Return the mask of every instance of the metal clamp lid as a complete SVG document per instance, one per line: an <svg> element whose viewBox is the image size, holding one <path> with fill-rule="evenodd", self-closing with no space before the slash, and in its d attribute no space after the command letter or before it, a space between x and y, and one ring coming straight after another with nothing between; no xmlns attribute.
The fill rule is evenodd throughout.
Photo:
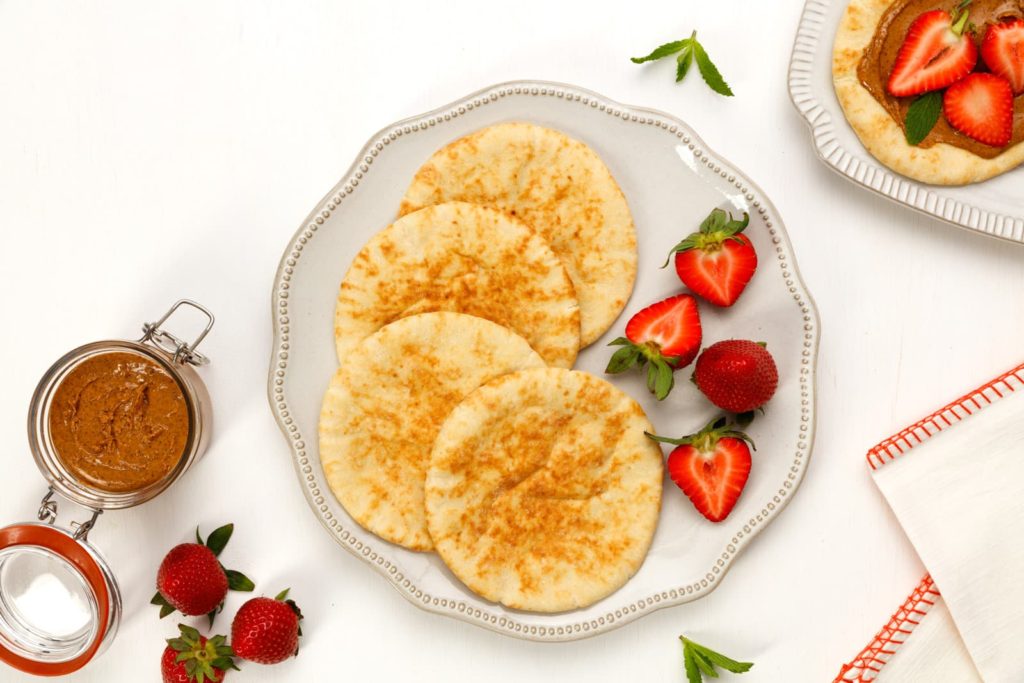
<svg viewBox="0 0 1024 683"><path fill-rule="evenodd" d="M172 355L175 362L201 366L209 363L209 359L195 350L212 328L215 319L212 313L203 306L192 300L182 299L173 304L169 310L155 323L144 323L143 328L144 335L139 342L150 342L164 351ZM203 331L190 343L160 328L176 310L183 305L189 306L199 311L207 317L207 323Z"/></svg>
<svg viewBox="0 0 1024 683"><path fill-rule="evenodd" d="M41 501L37 514L39 521L52 525L54 525L57 519L57 501L53 499L54 493L53 487L51 486ZM87 540L88 534L94 526L99 516L103 513L103 509L92 509L92 514L90 519L82 523L72 521L70 527L74 529L73 536L73 540Z"/></svg>

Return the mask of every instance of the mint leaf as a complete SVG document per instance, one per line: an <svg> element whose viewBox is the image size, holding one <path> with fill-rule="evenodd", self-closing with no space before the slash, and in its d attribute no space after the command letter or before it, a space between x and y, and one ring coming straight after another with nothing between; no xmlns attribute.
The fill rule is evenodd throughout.
<svg viewBox="0 0 1024 683"><path fill-rule="evenodd" d="M702 77L709 87L716 92L724 96L733 96L734 94L700 43L696 40L696 32L694 32L691 41L695 60Z"/></svg>
<svg viewBox="0 0 1024 683"><path fill-rule="evenodd" d="M683 49L688 41L685 39L664 44L656 48L649 54L643 57L635 57L631 58L632 63L641 64L650 61L654 61L675 53Z"/></svg>
<svg viewBox="0 0 1024 683"><path fill-rule="evenodd" d="M702 678L701 673L695 659L693 651L684 648L684 666L687 676L688 683L702 683Z"/></svg>
<svg viewBox="0 0 1024 683"><path fill-rule="evenodd" d="M682 81L693 61L693 54L692 43L688 40L686 40L686 45L680 53L677 59L677 69L676 82Z"/></svg>
<svg viewBox="0 0 1024 683"><path fill-rule="evenodd" d="M743 673L753 668L753 663L736 661L690 640L683 636L679 636L684 648L684 665L689 683L701 683L703 675L713 678L717 678L719 673L715 670L715 666L733 673Z"/></svg>
<svg viewBox="0 0 1024 683"><path fill-rule="evenodd" d="M630 59L634 63L639 64L660 59L664 57L678 53L676 73L676 82L682 81L695 60L704 80L712 90L725 96L730 96L734 94L712 61L703 47L697 40L697 32L693 31L690 37L661 45L644 57L634 57Z"/></svg>
<svg viewBox="0 0 1024 683"><path fill-rule="evenodd" d="M943 108L943 94L939 91L932 91L919 96L913 101L908 109L905 120L906 139L909 144L915 146L919 144L926 138L937 122Z"/></svg>

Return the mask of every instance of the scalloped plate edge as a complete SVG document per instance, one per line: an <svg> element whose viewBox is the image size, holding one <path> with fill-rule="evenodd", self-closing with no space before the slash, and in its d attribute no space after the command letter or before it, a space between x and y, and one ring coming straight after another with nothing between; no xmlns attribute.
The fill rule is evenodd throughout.
<svg viewBox="0 0 1024 683"><path fill-rule="evenodd" d="M290 447L293 463L307 502L318 520L338 543L371 566L410 602L429 612L445 615L506 635L532 641L557 642L577 640L613 630L656 610L700 599L716 589L738 555L788 503L803 480L812 453L816 428L816 370L820 336L820 321L816 305L799 272L787 232L775 208L761 189L733 166L707 147L688 125L670 114L647 108L625 105L583 88L551 81L524 80L498 83L426 113L406 118L379 130L368 141L342 179L320 201L293 235L278 266L271 294L271 318L274 337L268 377L268 399L272 413ZM778 249L790 264L791 291L802 304L809 355L801 373L801 384L808 396L806 451L784 485L789 495L775 496L736 535L702 581L684 588L661 592L595 619L554 627L534 626L463 603L428 595L398 572L397 568L366 545L351 537L337 520L326 518L327 505L317 502L311 486L317 480L311 472L302 435L290 417L285 395L289 325L287 302L289 282L306 243L346 196L353 193L375 157L384 151L391 142L422 127L435 126L473 108L505 96L553 96L604 109L625 120L661 127L692 143L697 158L742 190L747 199L764 214L774 216Z"/></svg>

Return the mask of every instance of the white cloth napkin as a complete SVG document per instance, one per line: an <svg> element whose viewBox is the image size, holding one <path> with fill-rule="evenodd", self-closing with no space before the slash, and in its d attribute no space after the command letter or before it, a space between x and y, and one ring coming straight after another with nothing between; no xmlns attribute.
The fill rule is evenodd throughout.
<svg viewBox="0 0 1024 683"><path fill-rule="evenodd" d="M883 443L869 454L875 480L930 574L856 662L849 664L836 680L893 682L939 681L999 683L1024 682L1024 510L1024 369L1022 365Z"/></svg>

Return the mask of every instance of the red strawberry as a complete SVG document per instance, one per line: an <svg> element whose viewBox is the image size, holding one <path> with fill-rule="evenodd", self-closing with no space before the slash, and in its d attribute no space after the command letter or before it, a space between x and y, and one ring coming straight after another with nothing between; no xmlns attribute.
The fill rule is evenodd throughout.
<svg viewBox="0 0 1024 683"><path fill-rule="evenodd" d="M990 25L987 30L981 46L981 54L985 63L993 73L1006 79L1010 82L1014 94L1024 93L1024 19L1015 18Z"/></svg>
<svg viewBox="0 0 1024 683"><path fill-rule="evenodd" d="M977 63L977 48L971 36L964 34L969 10L963 9L954 22L948 11L936 10L923 13L911 25L896 58L887 86L888 93L897 97L906 97L944 88L967 76Z"/></svg>
<svg viewBox="0 0 1024 683"><path fill-rule="evenodd" d="M157 574L157 591L150 603L161 606L160 617L165 617L176 609L187 616L209 615L212 626L214 616L221 606L229 588L238 591L253 591L253 582L239 572L224 569L217 557L226 545L233 531L233 524L228 524L213 531L204 544L197 529L196 536L198 542L181 544L171 549L162 561Z"/></svg>
<svg viewBox="0 0 1024 683"><path fill-rule="evenodd" d="M712 522L720 522L730 514L747 481L751 466L750 450L746 442L753 443L747 435L726 425L726 418L721 418L709 424L696 434L676 439L646 435L656 441L678 446L670 453L667 463L668 474L676 484L690 499L697 511Z"/></svg>
<svg viewBox="0 0 1024 683"><path fill-rule="evenodd" d="M714 404L720 408L735 413L746 413L763 405L774 396L778 382L778 372L774 360L763 344L745 340L728 340L718 342L705 349L697 361L693 376L694 381L701 392Z"/></svg>
<svg viewBox="0 0 1024 683"><path fill-rule="evenodd" d="M218 683L224 680L228 669L237 669L232 658L234 654L232 650L225 642L225 637L219 635L208 639L200 635L196 629L183 625L179 625L180 637L169 639L161 658L162 683L204 683L208 681Z"/></svg>
<svg viewBox="0 0 1024 683"><path fill-rule="evenodd" d="M1005 146L1011 141L1013 129L1013 95L1010 83L1004 78L988 73L974 73L949 87L945 94L943 103L944 113L951 126L961 133L984 144L999 147Z"/></svg>
<svg viewBox="0 0 1024 683"><path fill-rule="evenodd" d="M681 281L695 293L716 306L730 307L738 298L752 277L757 266L757 255L748 238L740 233L746 228L750 218L745 212L742 221L732 219L732 215L716 207L700 225L700 230L690 235L673 248L669 255L675 254L675 269Z"/></svg>
<svg viewBox="0 0 1024 683"><path fill-rule="evenodd" d="M607 373L615 374L647 364L647 381L649 390L653 392L658 400L664 400L674 385L674 370L684 367L692 362L700 348L702 333L700 318L696 300L690 294L680 294L658 302L639 311L627 323L624 337L617 338L609 344L623 347L613 354L606 369Z"/></svg>
<svg viewBox="0 0 1024 683"><path fill-rule="evenodd" d="M261 664L276 664L298 653L298 642L302 632L298 622L302 617L301 612L294 601L287 599L287 589L273 599L264 597L252 598L239 609L232 623L231 638L235 653L246 660Z"/></svg>

